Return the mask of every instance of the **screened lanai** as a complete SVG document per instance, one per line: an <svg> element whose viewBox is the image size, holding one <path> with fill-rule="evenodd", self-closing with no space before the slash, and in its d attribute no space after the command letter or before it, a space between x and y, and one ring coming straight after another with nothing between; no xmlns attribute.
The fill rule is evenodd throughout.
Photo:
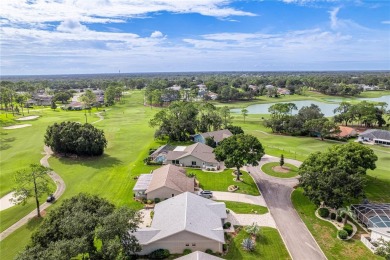
<svg viewBox="0 0 390 260"><path fill-rule="evenodd" d="M380 204L373 204L367 203L369 204L357 204L351 205L351 209L353 210L356 215L357 220L363 224L368 228L383 228L390 227L390 203Z"/></svg>

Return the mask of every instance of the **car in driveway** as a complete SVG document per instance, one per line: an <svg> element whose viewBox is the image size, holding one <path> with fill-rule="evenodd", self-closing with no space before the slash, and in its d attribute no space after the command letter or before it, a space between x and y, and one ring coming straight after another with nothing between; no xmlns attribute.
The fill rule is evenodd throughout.
<svg viewBox="0 0 390 260"><path fill-rule="evenodd" d="M53 202L55 199L54 195L52 194L50 194L47 198L46 202Z"/></svg>
<svg viewBox="0 0 390 260"><path fill-rule="evenodd" d="M204 197L204 198L208 198L209 199L213 197L213 195L212 191L207 190L203 190L199 192L198 195Z"/></svg>

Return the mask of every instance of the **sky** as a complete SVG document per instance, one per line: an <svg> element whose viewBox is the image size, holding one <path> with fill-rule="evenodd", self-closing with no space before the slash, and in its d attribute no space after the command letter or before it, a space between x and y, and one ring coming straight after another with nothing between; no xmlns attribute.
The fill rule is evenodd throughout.
<svg viewBox="0 0 390 260"><path fill-rule="evenodd" d="M359 70L390 70L390 0L369 1L357 0L203 0L0 0L0 75L34 75L112 73L218 71L294 71Z"/></svg>

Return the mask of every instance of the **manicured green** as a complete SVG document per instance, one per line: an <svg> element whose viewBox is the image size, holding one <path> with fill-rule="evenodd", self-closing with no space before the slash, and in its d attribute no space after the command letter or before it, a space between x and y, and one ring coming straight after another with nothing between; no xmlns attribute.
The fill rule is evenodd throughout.
<svg viewBox="0 0 390 260"><path fill-rule="evenodd" d="M298 172L298 168L295 166L291 164L286 163L282 166L284 167L288 167L289 168L289 172L285 173L274 171L272 168L280 165L279 162L273 162L265 164L261 168L263 172L269 175L280 178L290 178L294 177L298 175L297 170Z"/></svg>
<svg viewBox="0 0 390 260"><path fill-rule="evenodd" d="M240 177L242 180L241 182L237 182L233 180L236 177L232 175L233 169L227 169L221 172L205 172L201 170L187 169L187 173L194 173L197 179L200 183L200 187L205 190L222 191L228 191L228 186L235 185L240 188L235 192L251 195L259 195L259 191L256 185L251 176L247 172L243 171Z"/></svg>
<svg viewBox="0 0 390 260"><path fill-rule="evenodd" d="M308 198L303 195L303 190L299 188L292 193L292 202L299 215L310 231L325 254L328 259L361 259L359 260L368 259L382 259L375 255L368 250L360 240L361 230L355 235L353 239L346 241L341 241L336 237L337 233L337 229L330 223L320 219L315 216L316 205L310 202Z"/></svg>
<svg viewBox="0 0 390 260"><path fill-rule="evenodd" d="M242 241L249 236L242 228L239 232L228 246L228 253L222 257L225 259L242 259L249 260L268 259L272 260L277 259L291 259L278 231L276 229L268 227L261 227L260 234L256 240L256 244L254 252L249 252L244 250L241 245Z"/></svg>
<svg viewBox="0 0 390 260"><path fill-rule="evenodd" d="M254 214L255 210L257 213L258 214L264 214L268 212L268 208L263 206L256 205L247 203L230 201L221 201L224 202L226 204L226 208L230 209L231 210L236 213L241 214Z"/></svg>

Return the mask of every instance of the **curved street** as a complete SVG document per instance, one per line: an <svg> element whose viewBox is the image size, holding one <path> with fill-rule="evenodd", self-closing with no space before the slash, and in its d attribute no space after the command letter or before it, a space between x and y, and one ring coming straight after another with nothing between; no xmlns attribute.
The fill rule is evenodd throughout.
<svg viewBox="0 0 390 260"><path fill-rule="evenodd" d="M309 260L326 259L326 257L297 213L291 202L291 195L294 186L298 184L298 178L293 178L283 179L270 176L261 171L261 166L270 162L278 162L280 158L267 155L264 155L258 167L248 166L247 168L254 179L262 194L275 221L279 231L292 258L298 260ZM296 166L300 166L301 162L295 160L285 159L285 162Z"/></svg>
<svg viewBox="0 0 390 260"><path fill-rule="evenodd" d="M34 209L34 210L14 224L7 229L0 233L0 241L1 241L11 234L16 230L27 223L30 219L36 216L36 209ZM66 188L66 186L63 180L58 174L53 171L52 170L49 174L49 175L55 183L57 187L57 188L54 194L56 200L63 194ZM44 147L44 152L45 156L40 160L40 164L46 167L50 167L48 160L53 153L51 149L49 147L45 146ZM41 212L53 204L45 202L40 207Z"/></svg>

